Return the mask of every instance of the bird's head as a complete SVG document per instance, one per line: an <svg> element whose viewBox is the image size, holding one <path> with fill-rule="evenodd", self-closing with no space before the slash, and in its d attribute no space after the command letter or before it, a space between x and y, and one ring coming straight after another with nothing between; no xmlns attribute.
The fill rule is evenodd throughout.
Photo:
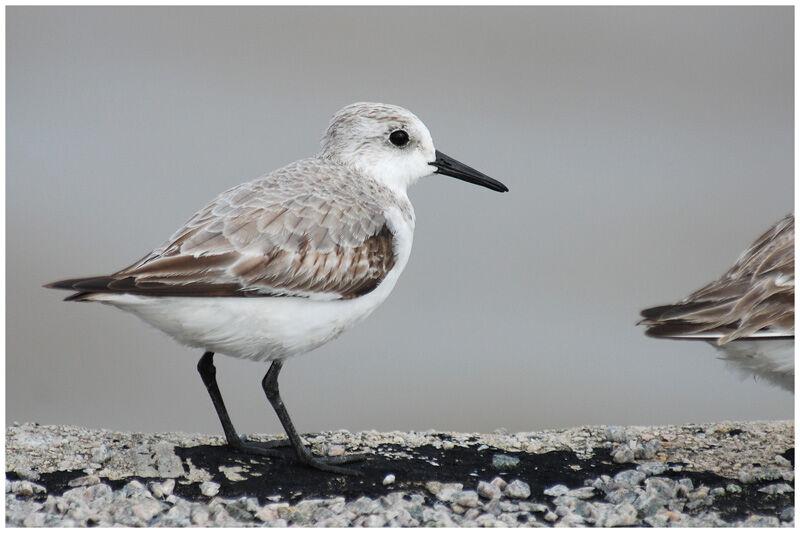
<svg viewBox="0 0 800 533"><path fill-rule="evenodd" d="M411 112L401 107L387 104L362 102L348 105L337 112L333 117L322 140L321 156L347 165L394 189L403 191L422 177L437 173L457 178L504 193L508 188L498 181L449 157L435 149L431 135L424 123Z"/></svg>

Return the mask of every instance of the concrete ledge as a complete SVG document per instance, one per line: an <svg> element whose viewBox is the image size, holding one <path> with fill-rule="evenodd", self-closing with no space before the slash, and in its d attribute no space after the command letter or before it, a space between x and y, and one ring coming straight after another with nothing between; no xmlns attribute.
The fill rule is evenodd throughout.
<svg viewBox="0 0 800 533"><path fill-rule="evenodd" d="M324 526L395 525L407 526L550 525L651 525L715 526L732 525L793 526L794 423L784 421L650 427L586 427L514 434L332 432L305 436L315 453L329 455L367 451L371 457L356 466L364 473L358 479L309 470L288 460L244 456L230 451L220 436L173 433L155 434L124 433L67 426L16 425L6 429L6 523L10 526L92 525L187 526L221 525Z"/></svg>

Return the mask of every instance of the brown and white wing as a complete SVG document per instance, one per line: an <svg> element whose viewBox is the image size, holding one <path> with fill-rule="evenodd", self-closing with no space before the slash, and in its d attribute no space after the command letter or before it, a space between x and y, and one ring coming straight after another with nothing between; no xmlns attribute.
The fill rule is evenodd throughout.
<svg viewBox="0 0 800 533"><path fill-rule="evenodd" d="M314 166L294 168L290 166L274 175L238 186L224 193L196 214L162 246L136 263L109 276L58 282L49 286L79 291L74 300L95 292L117 292L157 296L298 296L318 299L348 299L368 293L376 287L394 265L393 237L381 209L368 198L349 194L345 187L334 194L325 194L324 183L309 184L307 179L292 179L294 173L314 171Z"/></svg>
<svg viewBox="0 0 800 533"><path fill-rule="evenodd" d="M641 324L648 326L645 334L656 337L679 338L694 338L714 340L720 345L736 339L749 338L794 337L794 215L790 214L757 239L751 247L745 251L734 266L721 278L696 291L679 303L643 309Z"/></svg>

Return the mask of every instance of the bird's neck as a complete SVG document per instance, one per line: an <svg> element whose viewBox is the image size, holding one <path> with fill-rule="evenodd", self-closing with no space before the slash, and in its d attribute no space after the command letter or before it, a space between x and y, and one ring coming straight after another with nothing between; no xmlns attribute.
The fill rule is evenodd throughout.
<svg viewBox="0 0 800 533"><path fill-rule="evenodd" d="M344 166L359 175L367 177L388 188L401 198L407 199L407 188L419 180L419 170L406 168L402 161L397 161L390 159L371 160L364 158L354 158L350 160L333 156L323 151L318 156Z"/></svg>

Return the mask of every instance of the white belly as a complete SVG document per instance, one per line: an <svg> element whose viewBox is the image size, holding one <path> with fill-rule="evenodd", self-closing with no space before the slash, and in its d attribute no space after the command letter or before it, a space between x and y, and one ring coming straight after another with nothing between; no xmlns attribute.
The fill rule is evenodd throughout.
<svg viewBox="0 0 800 533"><path fill-rule="evenodd" d="M310 351L336 338L343 332L364 319L387 298L408 260L413 239L413 223L403 222L396 222L394 233L395 266L373 291L354 299L325 301L293 297L154 297L125 294L97 293L90 300L109 304L133 314L185 345L239 358L261 361L281 359Z"/></svg>
<svg viewBox="0 0 800 533"><path fill-rule="evenodd" d="M710 343L718 348L723 354L723 358L740 373L746 375L754 375L764 379L788 391L794 391L794 338L785 339L766 339L736 340L717 347L715 342Z"/></svg>
<svg viewBox="0 0 800 533"><path fill-rule="evenodd" d="M210 298L149 297L133 295L116 295L104 294L96 296L93 300L108 303L133 314L185 345L244 359L261 360L281 359L312 350L337 337L344 331L365 318L384 300L364 297L345 301L314 301L298 298L228 298L224 297Z"/></svg>

